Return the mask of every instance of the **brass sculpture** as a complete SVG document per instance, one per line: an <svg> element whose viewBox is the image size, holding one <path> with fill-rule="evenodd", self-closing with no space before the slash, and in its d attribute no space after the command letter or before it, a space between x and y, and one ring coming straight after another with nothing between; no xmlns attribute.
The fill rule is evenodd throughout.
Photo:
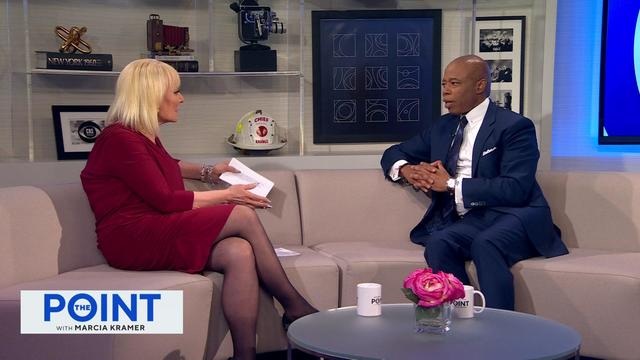
<svg viewBox="0 0 640 360"><path fill-rule="evenodd" d="M55 32L63 41L62 45L60 46L59 51L65 53L74 53L78 51L85 54L90 54L92 50L91 46L85 41L81 39L81 36L85 34L88 29L84 26L80 28L73 26L68 30L62 26L56 26Z"/></svg>

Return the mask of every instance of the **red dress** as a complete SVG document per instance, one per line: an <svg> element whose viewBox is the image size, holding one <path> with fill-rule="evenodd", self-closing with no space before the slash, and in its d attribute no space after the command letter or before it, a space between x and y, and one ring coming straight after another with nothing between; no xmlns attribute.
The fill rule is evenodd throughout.
<svg viewBox="0 0 640 360"><path fill-rule="evenodd" d="M104 129L96 141L81 176L82 184L96 219L96 229L99 248L111 266L122 269L137 270L175 270L192 273L202 271L209 257L213 243L219 234L233 208L232 204L192 209L194 193L185 189L177 160L170 156L157 137L154 143L140 133L118 124L113 124Z"/></svg>

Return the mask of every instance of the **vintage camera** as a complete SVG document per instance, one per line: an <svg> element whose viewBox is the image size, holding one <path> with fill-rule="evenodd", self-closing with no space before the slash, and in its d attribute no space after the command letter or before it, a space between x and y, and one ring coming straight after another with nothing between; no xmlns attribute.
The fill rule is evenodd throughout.
<svg viewBox="0 0 640 360"><path fill-rule="evenodd" d="M258 44L259 41L263 41L268 39L270 33L275 34L285 34L286 30L283 23L279 21L275 12L271 11L270 7L263 6L259 6L256 0L245 0L230 4L230 8L238 14L238 35L241 41L247 45L243 46L234 53L235 71L277 71L277 62L276 51L271 49L265 45Z"/></svg>
<svg viewBox="0 0 640 360"><path fill-rule="evenodd" d="M275 12L271 11L270 7L263 6L259 6L256 1L250 1L247 0L230 4L230 8L238 14L238 33L240 40L248 44L258 43L258 41L267 40L270 33L277 34L285 34L286 30L283 23L279 21Z"/></svg>
<svg viewBox="0 0 640 360"><path fill-rule="evenodd" d="M150 14L147 23L147 47L148 51L158 54L162 54L179 55L185 52L193 52L193 50L189 48L189 28L169 25L164 25L158 14Z"/></svg>

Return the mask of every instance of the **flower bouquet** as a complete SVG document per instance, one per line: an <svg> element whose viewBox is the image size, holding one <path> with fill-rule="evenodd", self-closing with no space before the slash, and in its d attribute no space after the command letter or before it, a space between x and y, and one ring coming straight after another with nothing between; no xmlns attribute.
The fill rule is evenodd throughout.
<svg viewBox="0 0 640 360"><path fill-rule="evenodd" d="M464 298L465 295L463 283L453 275L449 273L439 272L435 273L429 268L422 268L414 271L405 278L402 290L405 296L410 300L416 304L415 308L416 324L415 332L421 332L444 333L450 330L451 318L452 312L454 307L452 302L457 299Z"/></svg>

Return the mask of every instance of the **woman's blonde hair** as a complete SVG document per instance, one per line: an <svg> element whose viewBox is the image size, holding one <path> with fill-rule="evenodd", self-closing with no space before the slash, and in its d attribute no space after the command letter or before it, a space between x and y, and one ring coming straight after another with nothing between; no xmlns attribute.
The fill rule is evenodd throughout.
<svg viewBox="0 0 640 360"><path fill-rule="evenodd" d="M121 72L117 81L114 100L109 109L107 116L107 125L117 122L127 127L145 134L157 135L159 127L158 118L158 113L160 105L166 92L170 88L178 88L180 84L180 79L176 70L166 63L153 59L140 59L131 62Z"/></svg>

